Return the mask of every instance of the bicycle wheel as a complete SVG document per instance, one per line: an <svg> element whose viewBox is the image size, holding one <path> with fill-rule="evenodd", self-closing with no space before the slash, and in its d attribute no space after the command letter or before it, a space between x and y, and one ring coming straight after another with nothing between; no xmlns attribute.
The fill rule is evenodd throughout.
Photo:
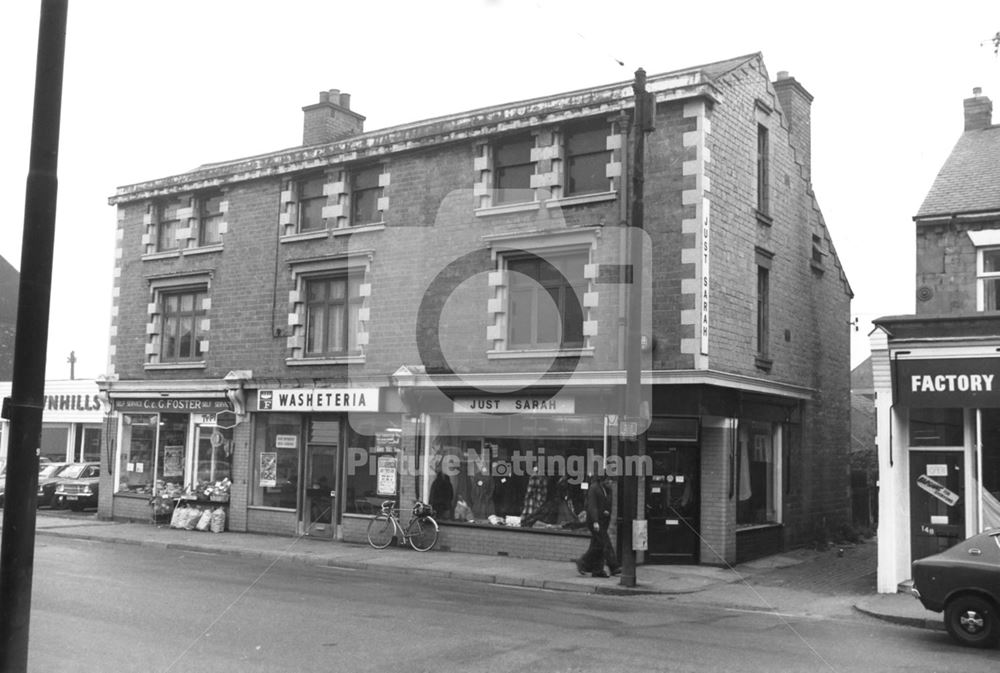
<svg viewBox="0 0 1000 673"><path fill-rule="evenodd" d="M414 550L422 552L428 551L434 547L438 539L439 530L438 525L434 519L428 516L426 517L415 517L411 519L407 529L407 535L410 544Z"/></svg>
<svg viewBox="0 0 1000 673"><path fill-rule="evenodd" d="M380 549L384 549L390 545L394 537L395 531L395 527L391 519L383 514L379 514L369 522L367 533L367 538L369 543L373 548Z"/></svg>

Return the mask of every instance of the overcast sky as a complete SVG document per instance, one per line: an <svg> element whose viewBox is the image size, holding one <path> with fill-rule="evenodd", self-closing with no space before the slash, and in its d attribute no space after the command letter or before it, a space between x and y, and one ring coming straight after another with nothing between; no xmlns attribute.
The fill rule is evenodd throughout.
<svg viewBox="0 0 1000 673"><path fill-rule="evenodd" d="M771 77L786 70L813 94L813 186L855 295L852 310L862 328L852 335L852 366L867 357L870 321L877 316L910 313L914 310L914 214L963 128L962 102L977 85L1000 106L1000 62L989 39L1000 30L1000 2L837 2L819 10L804 2L654 2L454 1L337 3L327 0L172 0L166 3L125 0L70 0L59 165L59 192L47 379L69 378L68 353L77 352L76 378L93 377L106 372L116 211L106 202L117 186L182 173L201 164L288 148L301 143L302 106L316 102L320 90L337 88L352 95L352 108L366 116L366 131L478 107L631 79L638 66L653 74L761 51ZM0 127L0 195L9 215L0 232L0 254L20 270L24 191L28 166L39 0L0 3L0 87L5 117Z"/></svg>

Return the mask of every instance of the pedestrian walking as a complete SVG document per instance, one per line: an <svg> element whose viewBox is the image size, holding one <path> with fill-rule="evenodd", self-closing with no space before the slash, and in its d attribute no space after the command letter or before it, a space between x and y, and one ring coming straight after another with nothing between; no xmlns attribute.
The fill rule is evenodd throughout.
<svg viewBox="0 0 1000 673"><path fill-rule="evenodd" d="M606 564L612 575L618 575L621 571L619 562L608 532L610 526L612 505L611 490L613 478L606 474L592 479L587 495L586 522L591 537L588 549L575 563L579 574L584 575L589 572L593 577L609 577L604 569Z"/></svg>

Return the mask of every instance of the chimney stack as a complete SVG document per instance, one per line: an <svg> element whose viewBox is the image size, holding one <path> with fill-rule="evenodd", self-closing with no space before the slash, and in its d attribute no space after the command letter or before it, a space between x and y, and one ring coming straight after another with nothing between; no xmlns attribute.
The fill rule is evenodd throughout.
<svg viewBox="0 0 1000 673"><path fill-rule="evenodd" d="M790 143L796 152L796 157L803 164L806 179L811 181L811 104L814 97L786 71L779 71L773 84L789 130L789 137Z"/></svg>
<svg viewBox="0 0 1000 673"><path fill-rule="evenodd" d="M303 146L329 143L363 133L363 124L365 117L350 110L350 94L342 93L337 89L319 92L319 102L302 108L304 113Z"/></svg>
<svg viewBox="0 0 1000 673"><path fill-rule="evenodd" d="M992 102L988 97L982 95L982 91L980 87L973 88L973 97L964 100L964 131L987 129L992 125Z"/></svg>

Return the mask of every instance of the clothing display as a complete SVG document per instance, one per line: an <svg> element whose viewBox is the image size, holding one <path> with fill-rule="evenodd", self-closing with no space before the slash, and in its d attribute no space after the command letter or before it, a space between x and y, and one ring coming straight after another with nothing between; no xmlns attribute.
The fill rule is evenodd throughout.
<svg viewBox="0 0 1000 673"><path fill-rule="evenodd" d="M547 499L549 477L535 473L529 479L521 512L522 520L533 516L545 503Z"/></svg>
<svg viewBox="0 0 1000 673"><path fill-rule="evenodd" d="M454 489L452 485L451 480L446 474L440 471L430 487L429 504L433 510L435 515L442 519L450 519L452 515L452 504L454 497Z"/></svg>

